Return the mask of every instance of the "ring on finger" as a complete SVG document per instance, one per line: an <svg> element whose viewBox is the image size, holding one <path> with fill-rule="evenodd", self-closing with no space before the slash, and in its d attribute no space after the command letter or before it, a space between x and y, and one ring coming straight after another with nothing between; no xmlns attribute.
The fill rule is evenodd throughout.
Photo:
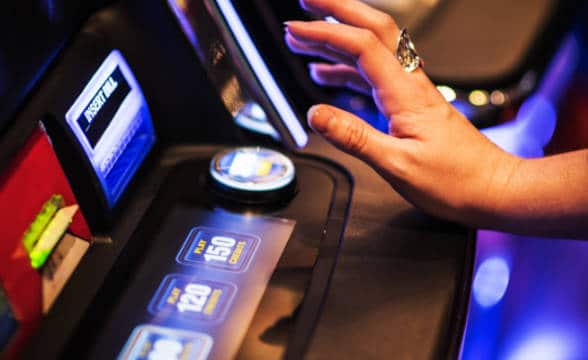
<svg viewBox="0 0 588 360"><path fill-rule="evenodd" d="M399 33L397 49L396 53L396 57L403 69L407 72L414 72L417 68L421 67L425 64L422 59L418 54L415 48L414 44L411 40L406 28L402 28Z"/></svg>

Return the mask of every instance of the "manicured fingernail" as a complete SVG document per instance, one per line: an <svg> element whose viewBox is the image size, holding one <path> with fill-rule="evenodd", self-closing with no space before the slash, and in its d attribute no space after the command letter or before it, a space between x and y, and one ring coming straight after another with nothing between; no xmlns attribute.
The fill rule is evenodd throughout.
<svg viewBox="0 0 588 360"><path fill-rule="evenodd" d="M307 120L310 127L314 130L320 133L323 133L327 131L328 125L331 119L335 116L333 112L327 107L320 105L313 105L308 111L307 116Z"/></svg>
<svg viewBox="0 0 588 360"><path fill-rule="evenodd" d="M298 20L289 20L291 21L286 21L282 23L286 26L286 27L291 29L298 28L302 26L305 26L307 22Z"/></svg>

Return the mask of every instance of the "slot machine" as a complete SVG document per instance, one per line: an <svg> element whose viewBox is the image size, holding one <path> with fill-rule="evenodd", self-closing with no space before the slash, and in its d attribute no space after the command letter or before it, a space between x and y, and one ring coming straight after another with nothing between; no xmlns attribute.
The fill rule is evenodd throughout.
<svg viewBox="0 0 588 360"><path fill-rule="evenodd" d="M26 50L2 49L15 57L0 58L0 76L7 67L20 78L0 77L1 108L0 117L0 211L3 227L0 246L0 354L1 358L178 359L371 357L386 358L458 358L463 345L476 251L473 230L429 217L410 205L367 165L339 151L311 132L305 123L299 93L276 70L274 57L253 30L243 2L224 0L150 0L96 1L84 5L65 0L39 2L37 18L21 26L18 19L31 17L26 10L15 11L16 20L8 21L16 39L31 40Z"/></svg>

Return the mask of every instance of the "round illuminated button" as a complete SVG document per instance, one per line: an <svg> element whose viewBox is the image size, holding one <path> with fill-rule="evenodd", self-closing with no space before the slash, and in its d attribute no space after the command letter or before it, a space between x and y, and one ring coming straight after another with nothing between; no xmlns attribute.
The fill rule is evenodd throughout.
<svg viewBox="0 0 588 360"><path fill-rule="evenodd" d="M244 147L220 152L212 159L210 166L210 174L216 185L229 197L234 200L250 203L259 203L277 200L291 194L294 188L295 172L294 164L288 157L276 151L258 147Z"/></svg>

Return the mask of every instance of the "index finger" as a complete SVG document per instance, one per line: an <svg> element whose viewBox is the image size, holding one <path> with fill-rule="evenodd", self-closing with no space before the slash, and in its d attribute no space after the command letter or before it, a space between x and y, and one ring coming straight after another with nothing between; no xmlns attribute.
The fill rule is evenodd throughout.
<svg viewBox="0 0 588 360"><path fill-rule="evenodd" d="M389 50L395 52L397 47L399 33L399 29L394 20L389 14L371 7L365 3L357 0L300 0L301 6L308 11L322 17L331 16L335 18L339 21L353 26L366 29L372 31Z"/></svg>

